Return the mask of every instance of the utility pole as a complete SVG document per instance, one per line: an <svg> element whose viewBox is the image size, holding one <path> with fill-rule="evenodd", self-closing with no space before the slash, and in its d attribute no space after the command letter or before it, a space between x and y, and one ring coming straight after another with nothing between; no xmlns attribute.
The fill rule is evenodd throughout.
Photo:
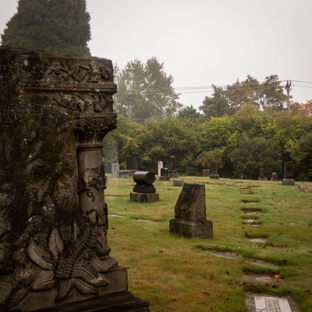
<svg viewBox="0 0 312 312"><path fill-rule="evenodd" d="M287 79L287 85L286 83L285 88L287 92L287 100L288 108L288 112L290 112L290 97L291 83L291 79L289 82Z"/></svg>

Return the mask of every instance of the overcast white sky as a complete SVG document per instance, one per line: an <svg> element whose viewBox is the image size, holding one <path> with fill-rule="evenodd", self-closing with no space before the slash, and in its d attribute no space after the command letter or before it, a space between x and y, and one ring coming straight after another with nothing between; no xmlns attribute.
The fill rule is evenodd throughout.
<svg viewBox="0 0 312 312"><path fill-rule="evenodd" d="M302 103L312 99L312 0L116 0L87 0L87 7L91 17L91 25L92 39L89 43L92 55L110 59L123 68L127 62L137 58L143 62L152 57L157 57L158 61L164 64L165 73L174 77L173 84L177 91L179 87L196 87L233 84L237 78L244 81L249 74L262 82L268 75L277 74L280 80L292 80L294 86L291 93L294 100ZM180 102L187 106L192 105L196 107L200 106L205 97L212 93L198 89L190 89L181 94ZM0 0L0 32L2 33L6 23L16 11L18 0ZM293 82L296 80L311 83Z"/></svg>

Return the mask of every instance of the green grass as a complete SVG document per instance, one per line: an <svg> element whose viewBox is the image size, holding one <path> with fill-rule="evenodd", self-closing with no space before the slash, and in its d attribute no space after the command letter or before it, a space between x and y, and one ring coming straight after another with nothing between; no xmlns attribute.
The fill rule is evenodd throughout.
<svg viewBox="0 0 312 312"><path fill-rule="evenodd" d="M109 217L108 244L112 248L111 255L117 259L120 265L128 268L129 290L132 294L150 302L150 311L208 311L233 312L248 311L245 306L245 293L249 292L279 295L291 295L302 312L312 310L312 194L303 192L296 186L283 186L281 182L220 179L215 180L199 177L181 177L186 183L204 184L206 191L206 209L207 219L213 221L214 235L212 239L189 239L178 237L169 233L169 221L174 218L174 208L182 188L173 186L171 181L155 181L154 185L161 201L153 203L138 203L130 201L130 194L135 184L132 179L113 179L109 177L105 197L110 214L115 214L123 217ZM245 272L260 274L281 274L282 283L265 284L242 280ZM248 263L250 259L262 260L281 266L278 270L267 269ZM242 257L231 259L218 257L208 252L210 250L237 252ZM257 218L261 223L258 227L241 223L245 219ZM264 237L268 239L266 243L248 242L247 237L251 238ZM261 210L261 214L245 215L242 211L247 209L249 211ZM151 222L141 222L146 219Z"/></svg>

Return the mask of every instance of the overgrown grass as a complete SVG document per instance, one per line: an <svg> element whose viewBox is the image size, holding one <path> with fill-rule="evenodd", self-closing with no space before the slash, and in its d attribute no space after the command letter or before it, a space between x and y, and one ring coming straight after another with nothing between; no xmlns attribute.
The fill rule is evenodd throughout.
<svg viewBox="0 0 312 312"><path fill-rule="evenodd" d="M105 191L105 197L109 210L109 214L115 214L123 217L109 217L108 244L112 249L111 255L117 259L120 265L128 268L129 290L135 295L150 302L150 311L208 311L233 312L248 311L245 306L245 292L250 292L280 295L291 295L302 311L312 310L312 194L303 192L296 186L283 186L281 182L232 180L228 179L212 180L202 177L181 177L186 183L204 184L206 191L206 205L207 219L213 221L214 235L212 239L195 240L178 237L169 233L169 221L174 218L174 208L182 188L173 186L171 181L155 181L154 185L161 201L153 203L137 203L129 200L134 184L132 179L108 179L108 187ZM281 274L282 283L264 284L243 280L244 272L260 274ZM251 259L263 260L282 267L278 270L266 269L247 262ZM241 257L233 259L218 257L208 252L210 250L237 252ZM242 223L242 219L256 218L262 223L256 226ZM267 237L267 243L248 242L246 238ZM243 213L244 208L251 211L260 210L260 214L248 216Z"/></svg>

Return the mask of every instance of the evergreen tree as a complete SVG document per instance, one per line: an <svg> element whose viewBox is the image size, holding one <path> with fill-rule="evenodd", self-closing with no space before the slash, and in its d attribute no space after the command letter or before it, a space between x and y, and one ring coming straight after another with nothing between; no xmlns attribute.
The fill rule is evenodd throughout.
<svg viewBox="0 0 312 312"><path fill-rule="evenodd" d="M7 27L2 35L2 45L23 48L41 50L69 54L78 54L91 55L87 43L91 37L90 26L89 24L90 16L86 9L86 0L18 0L18 12L13 16L7 24Z"/></svg>

